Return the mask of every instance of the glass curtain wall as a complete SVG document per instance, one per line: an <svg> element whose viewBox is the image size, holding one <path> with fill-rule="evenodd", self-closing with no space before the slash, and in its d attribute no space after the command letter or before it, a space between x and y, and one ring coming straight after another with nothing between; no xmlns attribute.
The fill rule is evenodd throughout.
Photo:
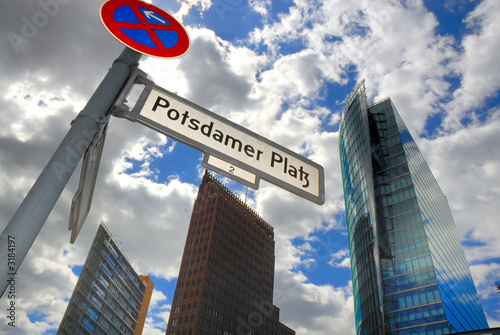
<svg viewBox="0 0 500 335"><path fill-rule="evenodd" d="M449 321L452 332L461 332L489 328L487 323L458 234L447 199L443 193L395 107L392 107L405 153L408 158L408 164L415 186L415 190L434 267L441 294L441 298L444 304L446 316Z"/></svg>
<svg viewBox="0 0 500 335"><path fill-rule="evenodd" d="M343 112L339 141L353 284L357 334L377 334L404 335L408 334L429 335L438 335L488 328L447 201L392 102L388 99L369 106L365 93L364 82L361 82L351 95Z"/></svg>
<svg viewBox="0 0 500 335"><path fill-rule="evenodd" d="M369 139L369 127L367 115L367 100L365 94L364 84L362 81L351 95L344 111L340 129L339 145L343 179L344 195L350 254L356 328L358 334L384 334L384 325L381 296L382 278L380 270L380 259L378 251L377 228L375 213L375 208L371 159L371 151Z"/></svg>
<svg viewBox="0 0 500 335"><path fill-rule="evenodd" d="M392 335L415 334L437 335L450 333L449 324L446 318L440 292L434 271L433 264L412 177L406 157L391 101L386 100L369 108L370 137L375 190L375 199L380 230L381 267L383 279L383 307L389 331L387 333Z"/></svg>
<svg viewBox="0 0 500 335"><path fill-rule="evenodd" d="M120 334L130 335L134 334L142 303L147 287L146 283L140 278L112 239L109 232L102 223L95 237L72 296L57 333L59 335L89 334L102 335L111 334L115 335Z"/></svg>

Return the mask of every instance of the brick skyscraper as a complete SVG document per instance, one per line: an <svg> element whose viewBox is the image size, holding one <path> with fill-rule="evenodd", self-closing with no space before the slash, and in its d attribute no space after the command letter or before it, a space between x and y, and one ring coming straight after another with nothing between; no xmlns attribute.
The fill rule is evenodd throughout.
<svg viewBox="0 0 500 335"><path fill-rule="evenodd" d="M252 334L290 335L296 332L279 322L279 308L273 305L274 261L274 233L272 227L209 173L205 173L194 205L175 292L166 333L167 335Z"/></svg>

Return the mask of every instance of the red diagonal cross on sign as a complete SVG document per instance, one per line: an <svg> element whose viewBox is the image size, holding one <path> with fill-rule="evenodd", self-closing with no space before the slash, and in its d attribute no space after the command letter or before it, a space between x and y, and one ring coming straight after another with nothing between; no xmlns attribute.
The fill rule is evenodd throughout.
<svg viewBox="0 0 500 335"><path fill-rule="evenodd" d="M101 19L104 25L112 35L125 45L141 53L151 56L166 58L173 58L182 56L188 51L190 44L189 36L183 26L171 16L162 10L148 3L136 0L111 0L104 3L101 7L100 13Z"/></svg>

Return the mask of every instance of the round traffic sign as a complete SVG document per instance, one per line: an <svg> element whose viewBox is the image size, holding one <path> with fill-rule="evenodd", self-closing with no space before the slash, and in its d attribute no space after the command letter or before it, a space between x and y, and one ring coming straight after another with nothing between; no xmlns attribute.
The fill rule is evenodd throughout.
<svg viewBox="0 0 500 335"><path fill-rule="evenodd" d="M155 6L138 0L109 0L102 5L100 11L100 15L102 23L113 36L128 47L136 51L146 55L163 58L174 58L182 56L189 50L190 44L189 37L184 27L169 14Z"/></svg>

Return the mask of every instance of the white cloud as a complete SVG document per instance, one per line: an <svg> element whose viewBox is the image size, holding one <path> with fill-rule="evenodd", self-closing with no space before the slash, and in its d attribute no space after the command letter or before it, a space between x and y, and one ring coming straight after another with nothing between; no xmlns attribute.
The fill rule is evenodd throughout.
<svg viewBox="0 0 500 335"><path fill-rule="evenodd" d="M167 325L170 312L171 305L164 303L169 299L160 291L154 289L148 311L148 316L143 330L143 334L150 334L157 335L164 334Z"/></svg>
<svg viewBox="0 0 500 335"><path fill-rule="evenodd" d="M491 296L495 296L499 293L496 289L495 283L499 281L500 275L500 264L496 263L489 263L487 264L483 264L471 265L470 269L473 276L474 282L477 288L479 294L481 298L490 298Z"/></svg>
<svg viewBox="0 0 500 335"><path fill-rule="evenodd" d="M463 52L453 65L455 71L461 78L460 86L453 94L453 100L444 106L447 116L444 123L446 129L455 130L461 128L460 121L467 116L474 119L473 113L482 106L487 99L496 96L500 87L500 67L496 56L500 51L500 42L497 37L500 26L498 18L500 14L500 2L493 0L485 0L480 2L474 10L467 15L465 23L472 32L463 37L462 44Z"/></svg>
<svg viewBox="0 0 500 335"><path fill-rule="evenodd" d="M433 140L420 140L419 144L429 165L449 201L461 239L473 241L474 245L465 249L469 262L483 261L489 258L500 256L500 251L497 230L497 218L500 214L497 204L500 200L500 184L497 175L500 170L500 154L498 146L498 134L500 130L500 114L497 110L486 123L472 125L451 135L439 137Z"/></svg>
<svg viewBox="0 0 500 335"><path fill-rule="evenodd" d="M332 253L330 262L328 264L332 265L334 267L339 267L350 268L350 265L349 250L345 248L346 249L342 249L335 253Z"/></svg>
<svg viewBox="0 0 500 335"><path fill-rule="evenodd" d="M356 2L333 0L317 4L299 0L274 23L271 15L272 3L251 1L251 8L262 16L262 26L236 45L224 40L207 28L188 27L192 42L191 50L184 58L168 61L142 57L141 67L155 83L310 158L325 167L326 204L318 206L265 182L248 202L275 228L276 250L275 304L281 308L282 321L300 333L318 335L335 333L355 334L351 283L341 287L311 283L307 273L291 271L301 265L318 266L318 246L311 234L343 232L343 224L335 218L344 211L338 149L338 134L323 130L327 122L338 123L340 115L330 113L337 106L319 107L317 99L324 98L324 83L350 85L364 77L369 94L375 100L390 96L413 134L422 134L428 115L446 110L445 126L451 131L429 139L417 141L450 202L460 234L469 243L466 252L482 297L488 298L487 285L498 272L497 264L487 260L500 255L497 233L498 203L500 199L498 136L500 129L499 112L493 108L486 119L474 118L467 126L456 122L498 92L497 40L499 6L495 0L482 0L465 21L472 31L461 41L462 51L453 37L436 34L439 20L418 1L402 3L371 0ZM140 125L114 118L110 124L91 212L75 245L69 245L67 226L70 204L79 177L76 172L51 214L19 272L20 304L18 330L30 334L41 334L58 326L76 281L70 266L82 265L98 224L103 219L141 274L149 273L170 280L176 278L189 220L199 178L199 166L194 167L188 182L180 175L155 179L159 172L151 168L152 161L178 151L171 141ZM3 67L0 99L2 128L0 132L0 222L8 222L69 126L123 47L106 33L96 14L102 1L92 0L84 3L68 2L16 55L7 39L0 39ZM169 295L156 289L144 333L163 335L170 311ZM42 9L35 3L16 2L1 12L0 31L21 33L23 16L29 17ZM194 7L203 12L215 5L210 1L183 1L177 16L185 21ZM347 249L328 246L327 255L332 266L349 267ZM459 88L451 94L446 76L455 76L461 80ZM27 315L38 311L46 314L39 323L30 322ZM133 161L141 165L134 174L126 173ZM294 238L306 241L301 248L293 245ZM299 47L285 55L279 53L291 46ZM261 54L263 44L269 51Z"/></svg>
<svg viewBox="0 0 500 335"><path fill-rule="evenodd" d="M193 7L199 7L201 12L203 12L208 9L212 6L212 1L210 0L183 0L178 2L182 3L181 4L181 7L178 12L174 15L175 18L181 21L182 21L183 17L189 14L189 12L192 8Z"/></svg>
<svg viewBox="0 0 500 335"><path fill-rule="evenodd" d="M261 73L261 85L265 92L276 91L276 97L285 97L288 101L302 97L314 97L319 93L317 89L326 81L347 83L346 69L352 65L356 66L358 73L356 82L363 78L367 81L367 89L374 102L390 96L397 106L406 106L402 114L409 128L418 133L423 133L428 115L440 112L439 101L448 97L450 85L445 78L456 72L450 63L458 60L455 41L452 37L437 35L436 29L438 22L433 14L427 11L421 2L414 2L404 5L394 2L389 4L384 1L367 1L354 3L343 1L329 1L319 6L312 6L308 1L298 1L288 14L282 14L279 21L254 30L250 39L252 43L265 45L277 55L274 69ZM281 46L296 41L304 43L304 49L291 55L279 56L278 52Z"/></svg>
<svg viewBox="0 0 500 335"><path fill-rule="evenodd" d="M153 292L149 306L150 309L154 309L159 307L161 305L160 302L166 301L168 300L164 293L156 289L154 289Z"/></svg>
<svg viewBox="0 0 500 335"><path fill-rule="evenodd" d="M353 305L351 287L350 283L343 288L336 288L329 285L315 285L307 282L307 277L300 273L295 273L288 271L280 271L276 270L275 282L274 304L280 307L280 320L288 326L295 330L297 334L302 333L321 335L329 335L333 333L346 334L355 334L354 323Z"/></svg>

